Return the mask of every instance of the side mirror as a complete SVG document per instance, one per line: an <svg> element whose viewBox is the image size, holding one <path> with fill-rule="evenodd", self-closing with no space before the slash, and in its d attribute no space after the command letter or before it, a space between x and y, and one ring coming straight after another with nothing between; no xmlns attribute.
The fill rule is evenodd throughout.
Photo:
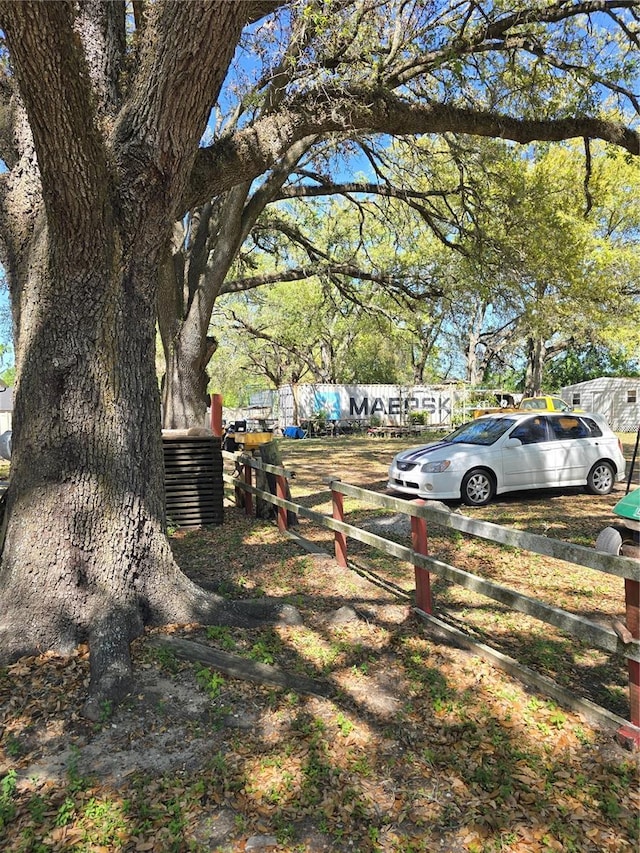
<svg viewBox="0 0 640 853"><path fill-rule="evenodd" d="M509 437L505 442L503 446L505 448L514 448L523 446L521 440L515 437Z"/></svg>

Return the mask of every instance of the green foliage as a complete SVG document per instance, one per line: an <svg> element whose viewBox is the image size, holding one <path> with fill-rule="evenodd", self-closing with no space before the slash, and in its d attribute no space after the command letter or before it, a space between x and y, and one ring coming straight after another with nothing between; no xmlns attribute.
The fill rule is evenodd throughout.
<svg viewBox="0 0 640 853"><path fill-rule="evenodd" d="M66 797L63 802L59 807L54 820L55 827L62 827L68 825L74 820L76 812L75 800L71 797Z"/></svg>
<svg viewBox="0 0 640 853"><path fill-rule="evenodd" d="M215 644L226 650L231 650L235 648L236 644L229 628L225 626L207 626L206 633L208 638L214 641Z"/></svg>
<svg viewBox="0 0 640 853"><path fill-rule="evenodd" d="M20 755L22 748L19 740L12 732L8 732L3 738L5 751L11 758L16 758Z"/></svg>
<svg viewBox="0 0 640 853"><path fill-rule="evenodd" d="M85 790L90 786L90 780L79 773L78 764L80 753L78 747L72 746L70 750L71 754L67 768L67 789L72 795Z"/></svg>
<svg viewBox="0 0 640 853"><path fill-rule="evenodd" d="M16 369L14 364L0 372L0 378L7 386L11 387L15 384Z"/></svg>
<svg viewBox="0 0 640 853"><path fill-rule="evenodd" d="M346 737L353 731L354 727L353 723L341 712L337 714L336 720L337 724L340 731L343 736Z"/></svg>
<svg viewBox="0 0 640 853"><path fill-rule="evenodd" d="M281 648L281 642L275 634L270 637L265 637L257 641L253 644L249 653L250 658L261 663L271 665L275 663L278 652Z"/></svg>
<svg viewBox="0 0 640 853"><path fill-rule="evenodd" d="M208 694L211 699L217 699L225 682L224 676L208 667L197 665L195 667L196 675L196 679L200 687Z"/></svg>
<svg viewBox="0 0 640 853"><path fill-rule="evenodd" d="M575 346L556 358L550 361L545 371L545 388L560 388L564 386L578 383L603 376L614 376L629 377L640 376L640 362L637 358L631 359L624 353L616 351L605 345L588 344L582 347Z"/></svg>
<svg viewBox="0 0 640 853"><path fill-rule="evenodd" d="M478 384L525 390L525 371L545 368L544 383L554 388L603 371L616 375L635 372L632 357L640 345L639 263L640 203L632 188L640 183L639 163L600 145L592 145L588 198L585 192L584 153L575 146L537 146L523 151L498 140L460 141L447 148L426 137L412 144L396 143L387 148L385 166L393 183L428 195L429 228L425 228L424 210L394 199L364 199L357 209L345 201L288 202L280 206L283 220L300 228L323 255L364 270L375 270L384 283L320 274L305 281L279 284L228 297L212 331L229 342L223 364L216 359L214 384L222 385L234 365L236 382L246 389L248 372L251 386L306 382L412 383L433 381L452 373ZM283 243L279 250L303 265L306 253ZM453 190L463 174L465 193Z"/></svg>
<svg viewBox="0 0 640 853"><path fill-rule="evenodd" d="M179 663L178 659L173 651L163 646L161 646L152 648L151 655L163 668L172 673L178 672L179 667Z"/></svg>
<svg viewBox="0 0 640 853"><path fill-rule="evenodd" d="M14 799L16 791L16 783L17 775L15 769L10 769L0 781L0 830L12 820L15 814L15 806Z"/></svg>

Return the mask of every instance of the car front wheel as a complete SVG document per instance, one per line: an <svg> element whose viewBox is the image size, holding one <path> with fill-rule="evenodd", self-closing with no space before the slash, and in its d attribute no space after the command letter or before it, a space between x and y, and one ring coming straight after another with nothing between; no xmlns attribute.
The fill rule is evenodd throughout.
<svg viewBox="0 0 640 853"><path fill-rule="evenodd" d="M472 506L482 506L490 502L495 493L495 483L491 474L487 471L483 469L473 469L465 475L462 481L461 492L462 501L467 505Z"/></svg>
<svg viewBox="0 0 640 853"><path fill-rule="evenodd" d="M605 461L598 461L591 469L587 478L587 490L590 494L599 495L607 495L612 491L615 480L615 475L614 470L611 464Z"/></svg>

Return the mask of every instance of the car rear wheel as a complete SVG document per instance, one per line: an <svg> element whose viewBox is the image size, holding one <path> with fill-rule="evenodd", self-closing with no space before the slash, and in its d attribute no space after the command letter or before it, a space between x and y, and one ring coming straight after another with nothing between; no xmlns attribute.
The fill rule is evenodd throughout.
<svg viewBox="0 0 640 853"><path fill-rule="evenodd" d="M590 494L599 495L607 495L612 491L615 480L615 473L612 465L608 462L601 460L592 467L587 478L587 490Z"/></svg>
<svg viewBox="0 0 640 853"><path fill-rule="evenodd" d="M474 506L482 506L490 502L495 494L495 481L489 471L477 468L470 471L466 474L462 481L461 494L462 501L467 505Z"/></svg>

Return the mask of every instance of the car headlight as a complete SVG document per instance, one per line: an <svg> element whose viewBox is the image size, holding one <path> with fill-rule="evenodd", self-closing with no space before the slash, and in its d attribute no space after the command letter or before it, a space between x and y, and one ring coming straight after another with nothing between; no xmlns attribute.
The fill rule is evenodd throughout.
<svg viewBox="0 0 640 853"><path fill-rule="evenodd" d="M441 473L449 468L451 464L451 460L444 460L442 461L425 463L421 468L421 473Z"/></svg>

